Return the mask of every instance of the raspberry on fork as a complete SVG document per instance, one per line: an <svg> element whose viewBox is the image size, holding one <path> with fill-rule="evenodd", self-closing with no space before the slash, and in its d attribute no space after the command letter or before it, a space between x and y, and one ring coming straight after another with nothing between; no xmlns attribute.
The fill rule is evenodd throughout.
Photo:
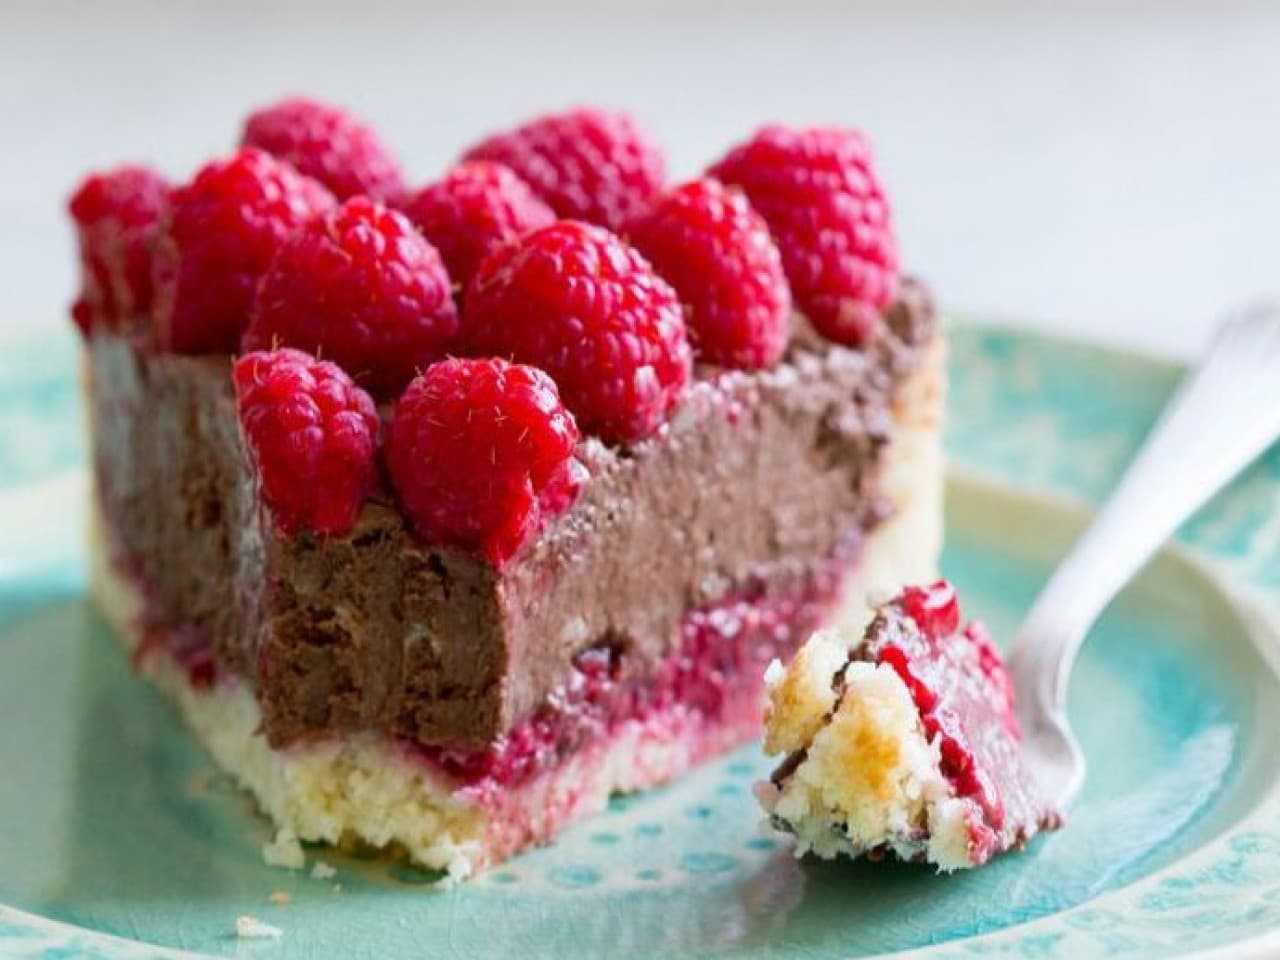
<svg viewBox="0 0 1280 960"><path fill-rule="evenodd" d="M882 312L892 303L898 287L898 257L888 203L872 160L870 145L858 130L836 128L795 129L776 125L765 127L710 169L710 175L744 190L754 208L763 216L777 243L796 304L820 333L835 341L857 347L868 342L880 326Z"/></svg>
<svg viewBox="0 0 1280 960"><path fill-rule="evenodd" d="M72 309L73 318L86 338L97 323L116 330L149 312L152 298L152 248L158 223L168 208L170 185L162 175L143 166L124 166L86 177L69 200L69 210L76 227L82 272L82 289Z"/></svg>
<svg viewBox="0 0 1280 960"><path fill-rule="evenodd" d="M629 113L581 108L542 116L514 129L492 135L466 151L462 159L493 161L506 165L524 180L562 218L583 220L617 230L647 209L662 188L666 164L660 151Z"/></svg>
<svg viewBox="0 0 1280 960"><path fill-rule="evenodd" d="M246 350L265 349L278 344L308 350L338 363L379 398L392 398L421 368L445 355L457 332L458 320L449 278L438 254L405 216L364 197L354 197L294 233L282 245L258 287L243 345Z"/></svg>
<svg viewBox="0 0 1280 960"><path fill-rule="evenodd" d="M289 534L307 530L320 534L342 534L351 530L363 502L375 485L379 420L373 400L335 364L321 361L299 350L286 349L244 354L235 364L233 374L240 423L259 476L262 496L280 527Z"/></svg>
<svg viewBox="0 0 1280 960"><path fill-rule="evenodd" d="M482 263L464 298L462 344L470 355L503 357L540 366L551 375L581 428L611 443L636 442L654 433L665 421L677 403L690 376L690 350L676 294L640 254L607 230L574 221L558 221L498 250Z"/></svg>
<svg viewBox="0 0 1280 960"><path fill-rule="evenodd" d="M392 480L419 534L429 542L446 544L474 551L498 566L516 553L547 521L571 505L585 477L585 469L573 457L579 435L573 417L562 405L554 381L539 369L495 359L451 359L431 365L412 382L396 404L388 435L387 462Z"/></svg>
<svg viewBox="0 0 1280 960"><path fill-rule="evenodd" d="M780 256L763 219L753 210L743 193L706 177L685 184L664 195L649 213L635 222L628 232L629 238L680 295L690 340L698 358L704 362L745 369L772 367L780 358L788 340L791 299Z"/></svg>
<svg viewBox="0 0 1280 960"><path fill-rule="evenodd" d="M333 198L323 186L266 153L253 148L243 148L230 158L209 163L187 184L173 191L170 212L161 229L154 257L154 316L159 346L179 353L230 352L237 349L256 286L283 241L297 228L333 205Z"/></svg>
<svg viewBox="0 0 1280 960"><path fill-rule="evenodd" d="M308 99L295 97L286 99L252 113L245 122L241 140L242 145L256 147L270 153L323 184L341 201L356 195L365 195L382 202L395 202L404 195L405 188L400 167L374 130L342 109Z"/></svg>
<svg viewBox="0 0 1280 960"><path fill-rule="evenodd" d="M424 187L406 201L402 209L440 253L454 283L464 290L483 258L506 243L533 229L547 225L554 221L555 215L516 174L501 164L476 161L462 163L452 169L441 179Z"/></svg>

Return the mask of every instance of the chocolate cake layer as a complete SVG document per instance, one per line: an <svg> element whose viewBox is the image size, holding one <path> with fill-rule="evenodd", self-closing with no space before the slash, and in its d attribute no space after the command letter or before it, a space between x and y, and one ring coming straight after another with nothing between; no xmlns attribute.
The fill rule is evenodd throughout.
<svg viewBox="0 0 1280 960"><path fill-rule="evenodd" d="M797 337L783 364L755 373L703 370L671 423L658 435L624 451L586 440L578 454L593 475L578 503L500 571L470 556L418 543L385 488L366 505L354 529L344 537L281 537L263 511L239 436L227 356L196 358L148 353L111 334L96 334L88 351L92 425L102 507L121 558L148 586L156 619L189 625L214 646L219 667L251 678L262 706L266 735L275 747L333 730L382 729L428 744L484 745L543 702L567 680L575 657L588 647L608 645L633 675L652 669L678 643L680 618L751 584L767 593L801 591L846 544L854 543L892 508L877 495L877 469L891 430L890 408L896 387L916 366L935 329L933 310L924 288L908 281L874 344L861 352Z"/></svg>

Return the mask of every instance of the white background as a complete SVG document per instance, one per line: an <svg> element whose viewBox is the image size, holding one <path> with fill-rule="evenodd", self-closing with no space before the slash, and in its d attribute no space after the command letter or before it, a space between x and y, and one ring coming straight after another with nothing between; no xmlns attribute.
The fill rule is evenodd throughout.
<svg viewBox="0 0 1280 960"><path fill-rule="evenodd" d="M950 310L1007 318L1165 352L1192 352L1215 315L1246 296L1280 288L1280 2L875 2L667 3L438 4L367 0L314 3L32 3L0 0L0 327L59 322L73 284L71 244L61 204L82 171L128 159L150 160L180 178L208 155L231 147L245 109L285 92L307 92L351 105L381 128L417 181L432 177L478 134L549 108L587 101L633 108L665 144L676 176L691 175L756 125L768 121L857 123L873 134L895 206L906 265L929 278Z"/></svg>

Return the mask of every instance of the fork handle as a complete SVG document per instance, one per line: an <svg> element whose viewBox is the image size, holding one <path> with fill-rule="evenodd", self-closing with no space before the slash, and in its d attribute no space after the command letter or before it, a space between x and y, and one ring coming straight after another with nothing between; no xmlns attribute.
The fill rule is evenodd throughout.
<svg viewBox="0 0 1280 960"><path fill-rule="evenodd" d="M1190 515L1280 436L1280 305L1269 303L1247 308L1221 324L1205 357L1180 386L1111 496L1040 594L1018 634L1011 663L1021 697L1025 689L1050 714L1064 709L1067 684L1076 654L1089 628L1118 592Z"/></svg>

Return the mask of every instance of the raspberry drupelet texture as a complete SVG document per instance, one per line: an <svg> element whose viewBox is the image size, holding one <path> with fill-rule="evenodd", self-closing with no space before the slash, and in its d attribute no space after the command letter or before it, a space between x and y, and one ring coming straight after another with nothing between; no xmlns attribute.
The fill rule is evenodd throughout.
<svg viewBox="0 0 1280 960"><path fill-rule="evenodd" d="M428 185L411 196L404 206L403 210L441 254L453 283L464 289L485 256L528 231L550 224L556 216L515 173L500 164L478 161L459 164L438 181Z"/></svg>
<svg viewBox="0 0 1280 960"><path fill-rule="evenodd" d="M583 108L538 118L515 129L490 136L466 152L463 159L493 161L511 167L560 217L587 221L617 230L646 210L663 187L666 166L661 152L630 114Z"/></svg>
<svg viewBox="0 0 1280 960"><path fill-rule="evenodd" d="M778 361L787 343L791 305L790 293L777 249L764 222L741 192L706 177L683 185L663 196L649 213L638 220L629 230L629 239L675 289L683 305L689 337L699 361L749 370L770 367Z"/></svg>
<svg viewBox="0 0 1280 960"><path fill-rule="evenodd" d="M169 204L170 185L161 174L142 166L124 166L89 176L79 186L69 201L69 210L76 227L81 269L81 290L72 308L72 317L86 338L98 324L114 330L137 320L150 310L152 298L152 252L157 226Z"/></svg>
<svg viewBox="0 0 1280 960"><path fill-rule="evenodd" d="M410 384L395 406L387 442L387 463L391 478L418 533L429 542L455 546L479 554L498 566L517 552L547 521L571 505L585 477L585 469L573 457L579 435L573 417L562 405L554 381L539 369L495 359L452 359L433 364Z"/></svg>
<svg viewBox="0 0 1280 960"><path fill-rule="evenodd" d="M214 161L202 168L191 182L173 191L170 212L160 232L154 256L154 317L159 347L182 353L229 352L237 350L257 284L284 240L299 227L333 205L333 197L324 187L268 154L253 148L243 148L229 159Z"/></svg>
<svg viewBox="0 0 1280 960"><path fill-rule="evenodd" d="M710 169L711 176L743 188L754 208L764 217L779 248L796 304L821 334L840 343L859 346L869 341L879 327L882 311L890 305L897 292L898 258L888 203L873 164L869 143L859 131L839 128L794 129L777 125L765 127Z"/></svg>
<svg viewBox="0 0 1280 960"><path fill-rule="evenodd" d="M263 500L270 508L277 524L289 534L307 530L320 534L343 534L352 528L363 501L376 484L379 419L372 398L335 364L318 360L302 351L285 348L267 352L247 353L236 362L233 373L238 412L243 433L258 473Z"/></svg>
<svg viewBox="0 0 1280 960"><path fill-rule="evenodd" d="M581 428L611 443L634 442L652 434L664 423L678 401L690 376L691 354L676 294L639 253L605 229L573 221L558 221L498 250L483 262L465 295L462 344L469 355L502 357L543 367L553 378Z"/></svg>
<svg viewBox="0 0 1280 960"><path fill-rule="evenodd" d="M241 144L259 148L289 163L302 173L322 183L341 201L356 195L365 195L383 202L395 202L404 196L405 189L401 168L373 129L340 108L303 98L289 98L252 113L245 122Z"/></svg>
<svg viewBox="0 0 1280 960"><path fill-rule="evenodd" d="M259 285L244 339L244 350L266 349L276 345L294 346L335 361L379 398L392 398L422 368L445 355L457 333L458 321L450 280L438 253L405 216L364 197L354 197L293 233L281 246Z"/></svg>

